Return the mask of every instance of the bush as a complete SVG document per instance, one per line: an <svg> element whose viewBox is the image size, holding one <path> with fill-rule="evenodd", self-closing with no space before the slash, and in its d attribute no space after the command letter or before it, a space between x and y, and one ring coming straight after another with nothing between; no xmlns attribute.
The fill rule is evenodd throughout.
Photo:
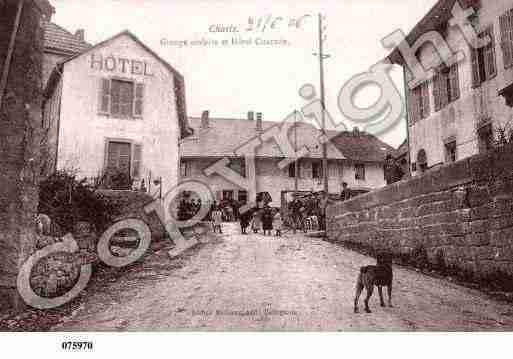
<svg viewBox="0 0 513 359"><path fill-rule="evenodd" d="M58 171L39 184L40 198L38 212L46 214L66 232L73 232L74 226L79 222L88 222L95 226L97 231L101 231L105 229L116 214L114 208L104 199L102 195L95 192L95 188L87 183L86 179L78 180L75 175L66 171Z"/></svg>
<svg viewBox="0 0 513 359"><path fill-rule="evenodd" d="M105 172L100 178L96 179L96 186L103 189L118 190L128 190L132 189L133 180L126 172L121 170L117 168L110 167L105 170Z"/></svg>

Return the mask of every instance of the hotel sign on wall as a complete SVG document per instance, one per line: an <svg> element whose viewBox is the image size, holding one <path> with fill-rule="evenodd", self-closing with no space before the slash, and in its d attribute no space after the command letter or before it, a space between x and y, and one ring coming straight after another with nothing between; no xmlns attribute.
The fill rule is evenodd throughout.
<svg viewBox="0 0 513 359"><path fill-rule="evenodd" d="M116 57L112 55L105 57L100 54L96 54L92 53L90 59L91 69L100 70L98 71L116 72L126 74L138 75L147 76L155 76L151 72L150 66L147 62L138 60L131 59L120 57Z"/></svg>

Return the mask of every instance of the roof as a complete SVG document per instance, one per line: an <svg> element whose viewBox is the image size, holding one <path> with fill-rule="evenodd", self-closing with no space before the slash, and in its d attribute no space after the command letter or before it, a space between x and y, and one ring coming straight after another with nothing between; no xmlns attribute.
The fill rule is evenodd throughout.
<svg viewBox="0 0 513 359"><path fill-rule="evenodd" d="M205 129L201 128L201 118L189 118L189 124L194 130L194 135L188 137L183 140L180 147L180 157L196 158L201 157L234 157L236 149L257 136L256 121L245 119L209 118L209 127ZM343 132L327 131L327 135L335 137L327 146L329 159L350 160L372 162L382 162L389 151L393 151L392 147L384 143L372 135L361 133L356 137L352 132ZM307 123L298 122L297 127L297 136L294 133L294 124L287 134L292 145L297 137L297 147L307 146L309 153L308 158L322 158L322 147L317 140L322 131ZM285 157L280 148L275 141L267 141L258 148L256 153L257 157L266 157L281 158ZM262 126L263 131L279 124L279 122L263 121Z"/></svg>
<svg viewBox="0 0 513 359"><path fill-rule="evenodd" d="M189 125L194 129L194 134L184 139L180 147L180 153L182 157L234 157L237 149L257 136L256 124L256 120L221 118L209 118L209 127L206 129L201 128L201 118L189 118ZM316 137L320 136L320 131L311 125L299 121L297 128L297 148L307 146L310 153L309 157L316 158L322 158L322 147L316 142ZM280 148L274 141L267 141L257 148L256 157L281 158L285 157ZM328 158L339 159L344 159L343 155L334 146L328 146ZM263 131L280 124L280 122L262 121L262 127ZM289 139L290 143L294 143L295 136L293 130L289 130Z"/></svg>
<svg viewBox="0 0 513 359"><path fill-rule="evenodd" d="M377 137L365 132L344 131L337 134L335 131L327 131L331 138L331 143L335 145L344 155L347 158L353 161L366 162L383 162L388 154L394 154L395 149L391 146L382 141Z"/></svg>
<svg viewBox="0 0 513 359"><path fill-rule="evenodd" d="M135 42L140 45L143 49L149 53L154 57L165 67L171 72L178 76L178 77L183 78L183 76L172 66L165 60L161 57L154 51L146 45L136 36L128 30L124 30L108 39L96 44L93 46L88 48L72 57L66 59L60 64L63 64L73 60L78 57L86 54L101 47L106 46L117 39L123 36L127 36L131 38Z"/></svg>
<svg viewBox="0 0 513 359"><path fill-rule="evenodd" d="M43 21L44 35L44 46L46 52L54 52L60 54L72 56L83 52L92 47L92 45L56 24L48 21Z"/></svg>
<svg viewBox="0 0 513 359"><path fill-rule="evenodd" d="M175 92L178 92L177 102L178 114L181 132L181 136L184 137L190 134L191 132L187 122L187 116L185 90L184 79L183 75L179 72L147 46L132 33L128 30L124 30L116 35L93 46L90 46L65 59L56 66L52 72L48 81L45 91L45 95L48 97L54 90L56 85L62 74L64 64L101 47L106 46L117 39L123 36L128 36L154 57L167 69L174 75L175 81Z"/></svg>
<svg viewBox="0 0 513 359"><path fill-rule="evenodd" d="M451 11L457 0L439 0L431 9L415 26L406 37L407 42L412 46L416 41L419 38L424 34L431 31L438 31L446 26L445 25L452 17ZM466 9L471 6L478 10L481 6L481 0L458 0L462 8ZM393 63L403 65L404 60L396 47L388 57L389 60Z"/></svg>

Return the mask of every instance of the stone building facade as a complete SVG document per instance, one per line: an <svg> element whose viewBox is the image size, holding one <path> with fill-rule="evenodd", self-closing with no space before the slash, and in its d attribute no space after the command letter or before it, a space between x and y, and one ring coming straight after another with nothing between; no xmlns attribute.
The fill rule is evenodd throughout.
<svg viewBox="0 0 513 359"><path fill-rule="evenodd" d="M210 118L206 110L201 118L189 118L189 124L194 129L194 134L182 140L180 146L181 168L180 179L185 180L192 179L200 181L208 185L212 191L217 201L228 198L245 201L253 201L255 193L267 192L272 197L272 206L280 206L282 194L296 189L300 191L323 191L322 158L322 149L317 140L322 133L310 124L298 122L289 129L288 135L289 143L296 148L308 147L309 154L298 161L298 175L296 180L296 168L294 164L280 170L279 164L285 157L277 143L273 140L266 141L256 151L253 165L256 176L256 191L253 193L217 173L207 174L205 170L221 159L226 158L230 161L229 167L243 176L250 172L250 163L246 164L242 157L236 154L236 150L244 144L277 124L276 122L262 121L261 115L250 112L247 119ZM340 193L343 181L347 183L352 190L367 191L384 186L383 162L387 153L392 153L393 148L370 135L356 131L336 134L328 132L329 136L334 138L328 143L328 176L330 193Z"/></svg>
<svg viewBox="0 0 513 359"><path fill-rule="evenodd" d="M472 0L459 1L451 0L440 0L435 5L408 35L406 40L425 69L434 69L435 76L412 89L406 87L408 115L409 152L412 174L416 175L430 168L488 151L496 140L498 130L505 127L513 128L512 118L513 74L513 3L509 0L496 0L492 1ZM474 14L469 21L482 39L488 36L491 40L486 46L476 49L467 41L458 27L449 25L452 8L458 4L465 10L474 9ZM438 32L446 41L453 52L461 51L464 55L463 60L449 66L440 63L440 57L432 42L424 41L427 37L420 38L433 31ZM404 67L406 84L413 78L399 50L397 49L388 57L391 61Z"/></svg>
<svg viewBox="0 0 513 359"><path fill-rule="evenodd" d="M42 93L43 32L41 20L49 20L55 9L45 0L31 0L25 1L5 0L0 2L0 67L2 75L0 82L0 163L2 170L0 174L0 256L0 311L8 309L21 309L23 305L16 288L16 279L20 268L35 248L35 231L34 220L38 203L38 193L37 188L40 170L41 117Z"/></svg>
<svg viewBox="0 0 513 359"><path fill-rule="evenodd" d="M137 182L146 181L150 178L162 178L163 190L173 187L178 181L178 141L188 130L186 114L184 80L182 75L127 30L98 44L87 49L59 63L53 70L48 79L45 92L44 123L47 128L55 133L55 168L76 171L80 177L91 178L101 176L107 168L115 168Z"/></svg>

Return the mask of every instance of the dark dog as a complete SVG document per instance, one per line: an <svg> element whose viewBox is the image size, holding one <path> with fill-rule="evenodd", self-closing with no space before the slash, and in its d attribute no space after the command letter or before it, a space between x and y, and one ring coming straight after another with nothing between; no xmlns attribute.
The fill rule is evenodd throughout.
<svg viewBox="0 0 513 359"><path fill-rule="evenodd" d="M387 253L381 253L377 255L377 265L361 267L359 276L358 277L356 285L356 293L354 303L354 312L358 314L358 300L364 288L366 289L366 297L364 301L365 305L365 310L367 313L371 313L369 306L369 300L373 294L374 286L378 286L381 307L385 307L385 303L383 298L382 287L386 285L388 294L388 303L389 307L392 307L391 299L393 274L392 267L392 256Z"/></svg>

